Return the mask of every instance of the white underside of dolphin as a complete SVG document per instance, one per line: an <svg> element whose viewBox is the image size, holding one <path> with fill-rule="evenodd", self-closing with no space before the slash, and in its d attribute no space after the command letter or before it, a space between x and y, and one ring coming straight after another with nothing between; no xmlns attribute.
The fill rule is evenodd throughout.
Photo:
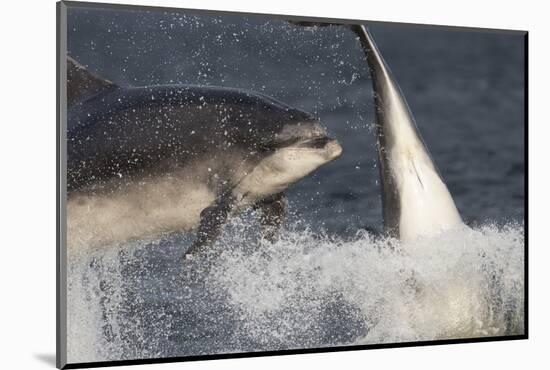
<svg viewBox="0 0 550 370"><path fill-rule="evenodd" d="M377 141L382 192L384 226L385 232L398 238L404 242L409 242L423 236L431 236L463 224L459 212L447 187L439 173L417 128L415 121L402 92L367 29L363 26L352 26L352 30L358 35L366 54L372 78L376 111Z"/></svg>

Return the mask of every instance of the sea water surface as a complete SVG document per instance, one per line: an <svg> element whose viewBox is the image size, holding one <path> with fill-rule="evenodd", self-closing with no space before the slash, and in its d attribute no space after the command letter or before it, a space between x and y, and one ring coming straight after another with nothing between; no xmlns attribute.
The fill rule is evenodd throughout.
<svg viewBox="0 0 550 370"><path fill-rule="evenodd" d="M69 8L68 37L69 54L98 74L121 85L194 84L237 87L261 92L317 115L344 147L344 155L288 189L289 217L279 240L272 244L257 239L257 217L252 210L231 221L216 244L196 260L182 262L181 257L193 240L193 233L178 233L90 250L83 248L68 258L68 361L75 362L165 357L457 338L523 334L524 302L524 83L523 40L519 34L376 24L369 28L408 100L419 128L468 226L407 245L366 230L382 229L381 208L374 130L374 112L371 83L363 53L352 33L340 27L301 29L282 21L250 16L199 16L169 12Z"/></svg>

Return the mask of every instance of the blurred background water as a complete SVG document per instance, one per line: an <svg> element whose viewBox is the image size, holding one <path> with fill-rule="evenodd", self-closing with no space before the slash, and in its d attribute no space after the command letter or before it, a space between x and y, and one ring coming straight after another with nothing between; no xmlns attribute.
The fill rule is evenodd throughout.
<svg viewBox="0 0 550 370"><path fill-rule="evenodd" d="M194 15L187 12L68 8L68 53L98 75L125 86L168 84L191 84L235 87L257 91L317 115L344 147L344 155L287 190L292 217L316 233L325 233L332 237L350 237L366 225L381 228L381 206L376 157L372 87L363 51L352 33L342 27L304 29L261 16L221 15ZM319 346L352 343L365 336L381 309L357 305L357 293L347 295L332 287L314 295L311 276L283 269L289 259L307 256L288 252L274 270L285 286L297 280L312 289L302 296L326 296L315 319L303 315L313 307L294 297L285 303L275 302L278 311L266 308L261 315L244 314L241 307L259 305L251 296L234 306L245 286L231 266L241 265L242 279L263 281L247 256L226 256L217 262L208 282L196 283L197 271L183 271L175 261L191 236L182 234L138 246L132 245L71 265L69 295L74 344L89 335L88 346L73 344L73 361L150 357ZM525 159L524 154L524 39L519 33L441 28L376 23L368 26L407 99L421 132L466 222L481 225L519 223L504 239L482 232L473 243L483 249L494 244L513 252L523 248L524 190ZM514 301L512 311L522 305L517 301L523 261L517 257L512 268L498 256L489 263L515 284L513 290L499 291L499 303ZM404 335L402 326L398 335L379 336L371 340L392 341L433 338L438 336L411 329L414 335ZM348 255L331 255L339 264L356 257L356 245L343 244ZM364 281L358 267L347 279ZM83 318L83 311L96 309L96 317ZM364 264L396 259L374 257ZM84 332L79 327L95 328L102 334ZM223 288L211 295L205 286ZM453 238L442 243L465 245ZM89 342L104 349L90 351ZM303 245L318 245L308 238ZM480 285L491 292L490 284ZM291 234L294 246L297 234Z"/></svg>

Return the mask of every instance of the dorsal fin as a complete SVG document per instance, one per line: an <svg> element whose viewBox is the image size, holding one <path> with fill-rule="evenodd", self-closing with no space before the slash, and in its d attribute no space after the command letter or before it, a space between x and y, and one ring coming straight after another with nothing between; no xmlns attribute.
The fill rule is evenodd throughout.
<svg viewBox="0 0 550 370"><path fill-rule="evenodd" d="M112 82L97 76L92 73L84 66L69 56L67 56L67 102L69 106L84 99L85 98L93 96L117 86Z"/></svg>

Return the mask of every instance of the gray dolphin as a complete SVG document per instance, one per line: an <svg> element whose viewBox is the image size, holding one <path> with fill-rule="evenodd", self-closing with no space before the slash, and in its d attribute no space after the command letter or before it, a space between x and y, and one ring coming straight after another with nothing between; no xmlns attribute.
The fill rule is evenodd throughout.
<svg viewBox="0 0 550 370"><path fill-rule="evenodd" d="M342 148L336 140L329 138L326 130L314 116L262 94L234 88L179 85L136 87L122 87L96 76L69 57L67 90L69 107L67 140L68 234L69 249L82 243L99 245L145 237L161 233L198 228L196 239L188 254L214 241L229 216L250 207L260 208L264 236L272 239L283 220L285 206L284 191L291 185L341 154Z"/></svg>

